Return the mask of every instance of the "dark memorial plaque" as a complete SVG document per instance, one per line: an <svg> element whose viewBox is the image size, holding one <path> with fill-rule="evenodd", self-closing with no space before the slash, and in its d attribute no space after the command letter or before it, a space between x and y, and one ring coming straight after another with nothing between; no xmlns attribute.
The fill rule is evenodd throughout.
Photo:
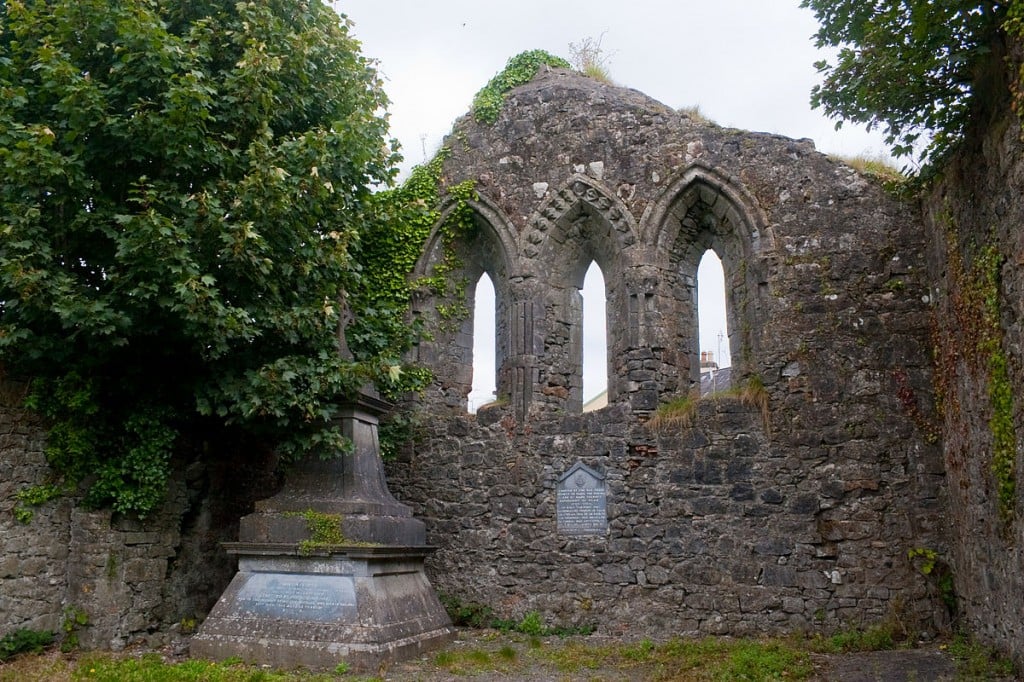
<svg viewBox="0 0 1024 682"><path fill-rule="evenodd" d="M357 617L355 588L352 576L281 573L258 573L250 574L238 594L236 603L239 610L257 615L280 619L325 622L353 620Z"/></svg>
<svg viewBox="0 0 1024 682"><path fill-rule="evenodd" d="M572 535L604 535L608 530L606 489L603 475L578 462L558 479L556 508L558 533Z"/></svg>

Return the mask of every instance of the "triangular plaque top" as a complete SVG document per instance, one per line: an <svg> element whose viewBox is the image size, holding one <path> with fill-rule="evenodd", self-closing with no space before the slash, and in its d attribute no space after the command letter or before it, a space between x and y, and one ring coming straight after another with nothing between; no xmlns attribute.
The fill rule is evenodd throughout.
<svg viewBox="0 0 1024 682"><path fill-rule="evenodd" d="M584 474L592 478L594 482L601 483L605 480L605 476L597 471L578 461L563 474L558 480L559 485L563 483L578 473Z"/></svg>

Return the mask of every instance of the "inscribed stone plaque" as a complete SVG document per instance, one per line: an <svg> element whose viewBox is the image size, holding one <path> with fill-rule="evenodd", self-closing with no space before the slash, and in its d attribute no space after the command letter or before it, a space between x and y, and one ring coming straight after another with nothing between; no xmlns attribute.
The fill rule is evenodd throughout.
<svg viewBox="0 0 1024 682"><path fill-rule="evenodd" d="M252 573L238 592L236 603L240 611L271 618L323 622L355 620L357 613L353 576L279 573L260 573Z"/></svg>
<svg viewBox="0 0 1024 682"><path fill-rule="evenodd" d="M606 494L604 476L578 461L564 474L558 479L556 508L558 533L572 535L596 535L605 534L608 528Z"/></svg>

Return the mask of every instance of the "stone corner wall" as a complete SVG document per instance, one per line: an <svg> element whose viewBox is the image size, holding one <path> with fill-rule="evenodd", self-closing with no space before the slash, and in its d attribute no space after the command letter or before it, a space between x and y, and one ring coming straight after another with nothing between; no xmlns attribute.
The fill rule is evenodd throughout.
<svg viewBox="0 0 1024 682"><path fill-rule="evenodd" d="M942 389L944 458L949 484L950 551L957 595L967 629L983 642L1012 657L1020 670L1024 670L1024 475L1024 213L1024 145L1021 119L1009 109L1004 78L993 78L999 83L987 104L986 120L978 120L960 149L922 204L930 237L929 267L936 298L936 380ZM1017 483L1014 499L1000 503L1000 479L992 472L995 431L1008 428L1010 434L1001 447L1010 450L1010 470ZM1001 407L998 426L991 388L996 384L1009 391L1011 405ZM986 281L997 282L997 295L987 300ZM1016 64L1024 56L1019 45Z"/></svg>

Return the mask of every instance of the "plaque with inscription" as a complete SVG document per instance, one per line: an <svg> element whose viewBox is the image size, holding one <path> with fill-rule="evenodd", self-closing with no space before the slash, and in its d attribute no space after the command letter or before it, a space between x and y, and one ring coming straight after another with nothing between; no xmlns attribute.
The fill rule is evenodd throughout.
<svg viewBox="0 0 1024 682"><path fill-rule="evenodd" d="M556 507L558 533L572 535L599 535L607 533L608 528L607 509L607 499L604 476L578 461L564 474L558 479Z"/></svg>
<svg viewBox="0 0 1024 682"><path fill-rule="evenodd" d="M353 576L279 573L259 573L251 573L238 593L236 603L238 610L252 614L273 618L305 621L328 622L355 620L357 613L354 581Z"/></svg>

